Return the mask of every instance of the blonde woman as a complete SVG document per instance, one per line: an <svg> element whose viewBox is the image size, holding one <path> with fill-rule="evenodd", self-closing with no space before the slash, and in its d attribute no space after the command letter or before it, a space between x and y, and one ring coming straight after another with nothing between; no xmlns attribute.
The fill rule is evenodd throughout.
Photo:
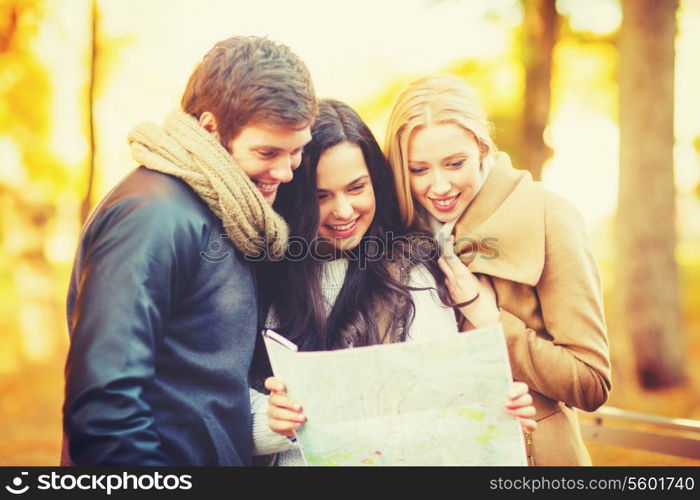
<svg viewBox="0 0 700 500"><path fill-rule="evenodd" d="M606 401L611 386L608 346L603 310L599 273L584 223L571 203L546 190L527 173L513 168L507 155L496 151L485 112L468 86L456 76L446 75L415 80L397 97L392 110L386 136L385 150L394 174L396 190L403 224L408 228L431 228L444 250L439 262L454 302L461 304L461 331L499 321L504 327L514 378L529 385L537 411L538 433L526 433L527 453L532 465L590 465L590 458L582 440L574 407L592 412Z"/></svg>

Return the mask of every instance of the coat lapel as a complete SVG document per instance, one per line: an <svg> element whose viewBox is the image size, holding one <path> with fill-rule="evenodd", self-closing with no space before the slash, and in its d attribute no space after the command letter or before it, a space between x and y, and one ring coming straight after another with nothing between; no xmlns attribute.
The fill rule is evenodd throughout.
<svg viewBox="0 0 700 500"><path fill-rule="evenodd" d="M544 266L545 247L544 192L541 183L532 181L529 172L514 170L506 153L496 153L496 163L479 193L455 226L456 252L472 272L484 274L533 286L538 283Z"/></svg>

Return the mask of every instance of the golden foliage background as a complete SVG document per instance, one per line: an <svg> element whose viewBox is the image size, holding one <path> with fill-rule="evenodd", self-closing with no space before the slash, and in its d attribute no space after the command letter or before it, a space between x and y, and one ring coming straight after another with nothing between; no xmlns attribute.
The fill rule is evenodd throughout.
<svg viewBox="0 0 700 500"><path fill-rule="evenodd" d="M67 281L81 225L81 206L88 190L89 168L94 158L94 184L90 204L97 201L134 166L128 155L125 138L130 127L143 119L158 121L176 104L192 67L212 44L233 34L267 35L291 46L309 64L320 95L341 98L357 108L380 139L392 99L403 85L417 76L446 70L464 77L478 91L494 123L496 144L516 158L523 145L521 134L525 71L522 62L530 49L522 39L523 6L519 0L470 1L462 0L383 2L265 2L263 7L245 1L103 0L95 2L97 29L92 58L91 0L56 2L41 0L0 0L0 332L0 428L4 430L0 450L1 465L52 465L59 460L64 359L68 343L64 310ZM543 182L551 189L573 200L589 223L603 272L607 305L615 300L614 220L616 204L618 156L617 93L618 52L616 45L622 11L617 0L557 1L561 25L554 50L550 118L544 137L553 154L544 167ZM700 119L700 69L696 60L700 42L700 0L682 0L677 18L675 171L678 241L676 256L681 273L683 330L677 338L688 347L688 382L670 390L651 392L640 389L633 374L630 342L607 307L615 379L610 405L653 414L700 419ZM620 465L679 464L700 465L700 461L591 445L595 463ZM95 126L95 151L91 151L88 136L90 112ZM94 102L89 101L90 64L95 64Z"/></svg>

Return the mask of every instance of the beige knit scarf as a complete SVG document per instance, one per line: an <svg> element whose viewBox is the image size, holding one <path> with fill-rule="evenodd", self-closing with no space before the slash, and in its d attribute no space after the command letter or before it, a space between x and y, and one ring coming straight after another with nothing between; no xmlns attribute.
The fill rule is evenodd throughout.
<svg viewBox="0 0 700 500"><path fill-rule="evenodd" d="M167 117L163 127L150 123L143 123L135 127L128 135L128 140L134 160L147 168L179 178L190 186L222 222L229 239L244 255L258 258L279 259L284 255L288 237L288 228L283 218L275 212L243 170L212 134L200 126L195 118L180 109L175 109Z"/></svg>

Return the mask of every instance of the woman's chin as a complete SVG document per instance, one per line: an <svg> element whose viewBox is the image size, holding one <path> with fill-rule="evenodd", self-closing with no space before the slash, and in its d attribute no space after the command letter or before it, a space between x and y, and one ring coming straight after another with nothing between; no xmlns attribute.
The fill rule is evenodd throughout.
<svg viewBox="0 0 700 500"><path fill-rule="evenodd" d="M445 223L449 222L453 220L458 217L459 213L456 209L458 207L454 207L456 208L448 212L439 211L434 209L428 210L428 211L434 218L440 222Z"/></svg>
<svg viewBox="0 0 700 500"><path fill-rule="evenodd" d="M336 258L342 257L344 252L350 251L356 248L359 244L360 239L353 237L345 239L335 238L323 237L322 243L316 247L317 251L322 255L327 256L332 256Z"/></svg>

